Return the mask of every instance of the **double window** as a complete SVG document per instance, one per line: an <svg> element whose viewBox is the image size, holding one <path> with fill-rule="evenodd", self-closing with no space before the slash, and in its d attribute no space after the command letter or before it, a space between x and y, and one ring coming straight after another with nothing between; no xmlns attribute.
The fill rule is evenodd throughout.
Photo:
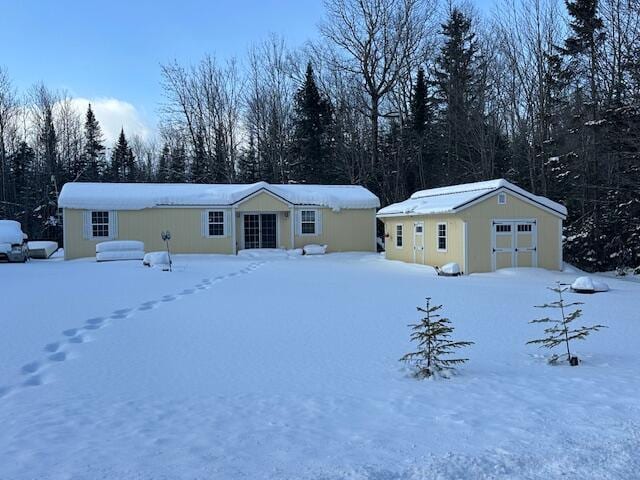
<svg viewBox="0 0 640 480"><path fill-rule="evenodd" d="M109 211L91 211L91 237L97 239L110 237L110 232Z"/></svg>
<svg viewBox="0 0 640 480"><path fill-rule="evenodd" d="M437 223L437 251L447 251L447 223Z"/></svg>
<svg viewBox="0 0 640 480"><path fill-rule="evenodd" d="M317 213L315 210L302 210L300 219L301 221L301 234L306 235L316 235L317 231L316 227Z"/></svg>
<svg viewBox="0 0 640 480"><path fill-rule="evenodd" d="M225 236L225 220L223 211L207 211L207 230L208 236L213 237Z"/></svg>

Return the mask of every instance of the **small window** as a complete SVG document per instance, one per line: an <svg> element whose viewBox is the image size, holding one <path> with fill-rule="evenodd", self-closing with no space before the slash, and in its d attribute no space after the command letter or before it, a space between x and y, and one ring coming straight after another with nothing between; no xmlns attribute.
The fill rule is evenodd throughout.
<svg viewBox="0 0 640 480"><path fill-rule="evenodd" d="M93 238L108 238L110 234L109 229L109 211L91 211L91 233Z"/></svg>
<svg viewBox="0 0 640 480"><path fill-rule="evenodd" d="M316 234L316 212L313 210L301 210L301 233L304 235L312 235Z"/></svg>
<svg viewBox="0 0 640 480"><path fill-rule="evenodd" d="M507 197L505 193L499 193L498 198L498 204L501 205L505 205L507 202Z"/></svg>
<svg viewBox="0 0 640 480"><path fill-rule="evenodd" d="M422 234L423 232L423 225L421 224L417 224L415 227L415 233L418 234Z"/></svg>
<svg viewBox="0 0 640 480"><path fill-rule="evenodd" d="M208 211L208 236L224 236L224 211Z"/></svg>
<svg viewBox="0 0 640 480"><path fill-rule="evenodd" d="M517 231L520 232L532 232L532 225L530 224L518 224L517 227Z"/></svg>
<svg viewBox="0 0 640 480"><path fill-rule="evenodd" d="M437 239L438 251L447 251L447 223L439 223L437 227L437 235L438 235Z"/></svg>
<svg viewBox="0 0 640 480"><path fill-rule="evenodd" d="M511 232L511 225L509 224L497 224L495 227L496 232L501 233L507 233Z"/></svg>
<svg viewBox="0 0 640 480"><path fill-rule="evenodd" d="M395 244L396 248L402 248L403 246L403 225L396 225L396 235Z"/></svg>

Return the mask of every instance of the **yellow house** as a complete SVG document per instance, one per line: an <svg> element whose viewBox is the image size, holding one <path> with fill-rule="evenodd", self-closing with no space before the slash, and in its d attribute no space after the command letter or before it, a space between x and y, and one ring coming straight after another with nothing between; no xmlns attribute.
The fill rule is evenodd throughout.
<svg viewBox="0 0 640 480"><path fill-rule="evenodd" d="M540 267L557 270L562 269L562 223L568 213L565 207L544 197L535 195L503 179L458 185L415 192L408 200L383 207L376 216L385 223L385 254L387 259L437 266L453 262L457 263L463 273L486 272L509 267Z"/></svg>
<svg viewBox="0 0 640 480"><path fill-rule="evenodd" d="M146 251L161 250L165 247L160 234L168 229L171 233L171 249L177 253L211 253L234 254L240 249L271 248L289 249L311 244L326 244L328 252L349 251L376 251L376 208L380 206L378 198L364 187L352 185L273 185L263 182L247 185L229 184L145 184L72 182L64 185L59 198L59 207L63 209L65 259L95 256L95 244L107 240L138 240L144 242Z"/></svg>

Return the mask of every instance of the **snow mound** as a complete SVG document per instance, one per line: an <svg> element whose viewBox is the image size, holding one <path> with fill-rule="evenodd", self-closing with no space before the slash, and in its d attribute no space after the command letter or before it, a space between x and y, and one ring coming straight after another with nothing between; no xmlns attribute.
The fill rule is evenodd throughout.
<svg viewBox="0 0 640 480"><path fill-rule="evenodd" d="M302 249L293 249L289 250L285 249L273 249L265 248L263 249L246 249L238 251L237 256L243 258L257 259L282 258L289 258L298 256L302 255Z"/></svg>
<svg viewBox="0 0 640 480"><path fill-rule="evenodd" d="M451 276L460 275L461 272L460 267L457 263L453 262L446 264L439 268L439 273L441 272L443 274L447 276Z"/></svg>
<svg viewBox="0 0 640 480"><path fill-rule="evenodd" d="M140 241L126 240L122 241L110 241L98 243L96 246L96 253L108 252L121 251L144 251L144 243Z"/></svg>
<svg viewBox="0 0 640 480"><path fill-rule="evenodd" d="M144 251L132 250L122 250L118 251L110 251L98 252L96 255L96 259L98 262L107 261L132 260L142 260L144 257Z"/></svg>
<svg viewBox="0 0 640 480"><path fill-rule="evenodd" d="M571 285L571 290L582 293L586 293L605 292L609 290L609 286L604 282L586 276L582 276L577 278Z"/></svg>
<svg viewBox="0 0 640 480"><path fill-rule="evenodd" d="M164 267L168 267L170 263L169 253L165 251L158 251L156 252L150 252L144 255L143 260L143 265L151 267L159 266Z"/></svg>
<svg viewBox="0 0 640 480"><path fill-rule="evenodd" d="M308 244L310 245L304 245L303 250L305 255L323 255L326 253L327 245Z"/></svg>
<svg viewBox="0 0 640 480"><path fill-rule="evenodd" d="M17 244L22 244L25 237L21 229L21 225L19 222L11 220L0 220L0 243Z"/></svg>

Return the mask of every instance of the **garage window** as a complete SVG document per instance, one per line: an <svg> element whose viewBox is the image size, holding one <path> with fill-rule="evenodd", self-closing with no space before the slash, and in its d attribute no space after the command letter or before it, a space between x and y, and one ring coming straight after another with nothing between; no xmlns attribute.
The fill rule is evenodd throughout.
<svg viewBox="0 0 640 480"><path fill-rule="evenodd" d="M304 235L316 235L316 210L301 210L301 233Z"/></svg>
<svg viewBox="0 0 640 480"><path fill-rule="evenodd" d="M437 228L437 251L447 251L447 223L438 223Z"/></svg>
<svg viewBox="0 0 640 480"><path fill-rule="evenodd" d="M499 193L498 196L498 204L501 205L505 205L507 202L507 197L505 193Z"/></svg>
<svg viewBox="0 0 640 480"><path fill-rule="evenodd" d="M518 224L517 227L517 231L520 232L532 232L532 225L530 224Z"/></svg>
<svg viewBox="0 0 640 480"><path fill-rule="evenodd" d="M396 225L396 233L395 244L396 248L402 248L403 246L403 225L399 224L400 225Z"/></svg>
<svg viewBox="0 0 640 480"><path fill-rule="evenodd" d="M498 224L495 226L496 232L501 233L507 233L511 232L511 225L509 224Z"/></svg>

